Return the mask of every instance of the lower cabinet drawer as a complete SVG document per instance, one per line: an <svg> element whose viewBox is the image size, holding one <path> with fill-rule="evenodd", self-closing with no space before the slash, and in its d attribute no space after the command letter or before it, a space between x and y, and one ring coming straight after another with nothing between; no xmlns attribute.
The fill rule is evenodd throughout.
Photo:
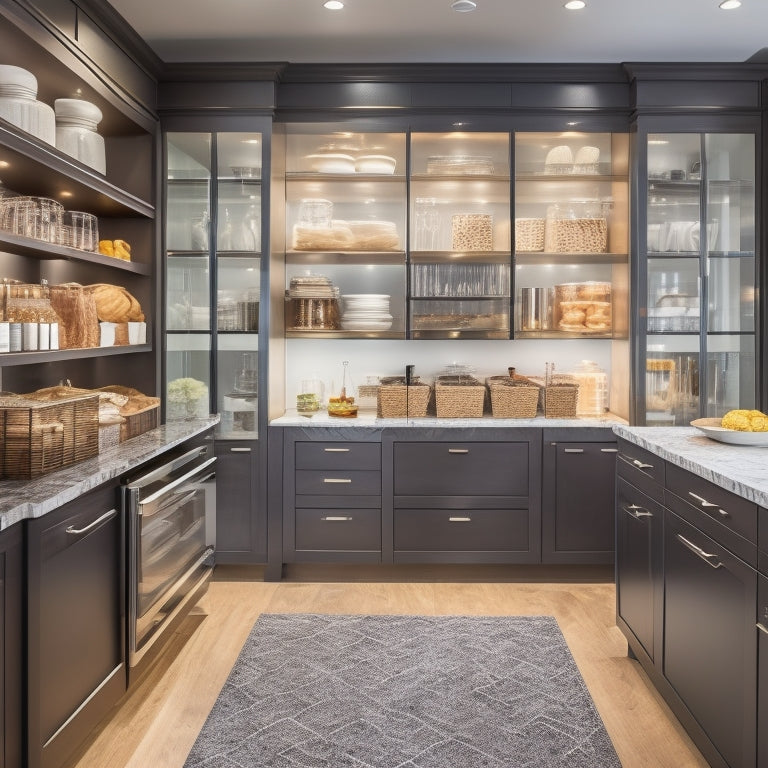
<svg viewBox="0 0 768 768"><path fill-rule="evenodd" d="M381 551L381 509L348 509L340 510L318 509L296 509L295 550L352 551Z"/></svg>
<svg viewBox="0 0 768 768"><path fill-rule="evenodd" d="M338 496L357 495L381 495L381 471L354 470L348 471L318 470L297 470L295 474L295 494L300 495L334 495Z"/></svg>
<svg viewBox="0 0 768 768"><path fill-rule="evenodd" d="M396 509L394 513L394 551L527 551L529 547L529 511L525 509L481 509L477 510L421 509Z"/></svg>

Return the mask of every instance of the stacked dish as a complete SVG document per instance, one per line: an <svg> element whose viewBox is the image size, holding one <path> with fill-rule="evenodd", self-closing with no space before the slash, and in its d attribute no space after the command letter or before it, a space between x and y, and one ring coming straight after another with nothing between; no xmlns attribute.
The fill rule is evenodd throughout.
<svg viewBox="0 0 768 768"><path fill-rule="evenodd" d="M342 296L344 309L344 313L341 319L341 327L346 330L369 330L389 330L393 322L393 317L390 313L390 296L379 294L348 294Z"/></svg>
<svg viewBox="0 0 768 768"><path fill-rule="evenodd" d="M430 156L427 160L427 174L432 175L493 175L494 171L493 159L489 156L474 156L457 155L453 156Z"/></svg>

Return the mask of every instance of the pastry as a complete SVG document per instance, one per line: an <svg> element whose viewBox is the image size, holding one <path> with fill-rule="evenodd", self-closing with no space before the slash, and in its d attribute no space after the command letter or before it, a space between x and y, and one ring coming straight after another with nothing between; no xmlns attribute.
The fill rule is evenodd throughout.
<svg viewBox="0 0 768 768"><path fill-rule="evenodd" d="M112 257L115 255L114 250L113 241L109 240L100 240L99 243L98 249L101 254Z"/></svg>
<svg viewBox="0 0 768 768"><path fill-rule="evenodd" d="M96 304L96 310L99 320L108 322L121 323L136 321L140 322L146 320L139 303L124 287L107 284L95 284L87 287L88 292L92 295Z"/></svg>
<svg viewBox="0 0 768 768"><path fill-rule="evenodd" d="M114 256L123 260L130 261L131 259L131 247L128 242L120 239L113 240Z"/></svg>

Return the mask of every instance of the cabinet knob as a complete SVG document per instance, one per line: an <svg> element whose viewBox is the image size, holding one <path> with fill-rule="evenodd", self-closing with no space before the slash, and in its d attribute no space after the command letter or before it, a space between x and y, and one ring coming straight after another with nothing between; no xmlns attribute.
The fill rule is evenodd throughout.
<svg viewBox="0 0 768 768"><path fill-rule="evenodd" d="M630 515L636 519L640 519L644 517L653 517L653 513L640 506L633 504L629 505L625 505L623 509L626 513Z"/></svg>
<svg viewBox="0 0 768 768"><path fill-rule="evenodd" d="M652 464L645 463L640 461L636 459L633 459L632 462L633 465L640 469L650 469L654 468Z"/></svg>

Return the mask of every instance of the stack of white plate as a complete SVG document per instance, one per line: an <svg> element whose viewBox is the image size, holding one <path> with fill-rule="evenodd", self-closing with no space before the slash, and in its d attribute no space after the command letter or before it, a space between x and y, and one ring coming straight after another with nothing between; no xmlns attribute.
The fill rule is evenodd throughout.
<svg viewBox="0 0 768 768"><path fill-rule="evenodd" d="M342 296L344 311L341 321L342 328L346 330L388 330L392 327L393 318L390 312L390 296L379 294L349 294Z"/></svg>

